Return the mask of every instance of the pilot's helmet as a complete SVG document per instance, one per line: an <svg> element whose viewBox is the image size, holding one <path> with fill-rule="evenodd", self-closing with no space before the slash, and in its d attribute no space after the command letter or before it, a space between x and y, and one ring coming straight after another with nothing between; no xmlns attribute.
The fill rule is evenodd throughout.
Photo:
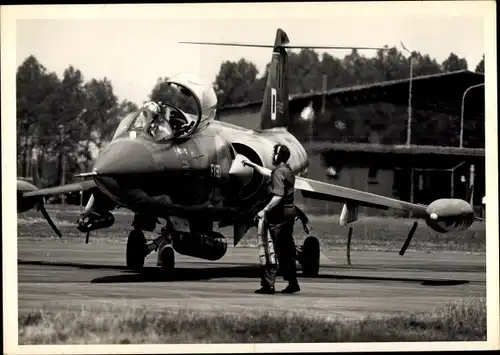
<svg viewBox="0 0 500 355"><path fill-rule="evenodd" d="M215 117L217 102L217 97L214 89L209 85L198 75L190 73L181 73L175 75L168 80L169 83L175 84L185 88L180 90L181 95L186 96L192 95L190 93L184 92L189 90L195 94L200 103L201 109L201 115L203 120L210 117ZM198 109L193 97L190 103L194 104L196 112L187 112L187 113L199 115ZM191 100L185 98L181 101L188 102ZM186 107L186 102L180 108L184 111L183 107Z"/></svg>
<svg viewBox="0 0 500 355"><path fill-rule="evenodd" d="M151 101L144 104L143 108L152 112L153 116L153 117L161 113L161 109L157 102L153 102L155 101Z"/></svg>
<svg viewBox="0 0 500 355"><path fill-rule="evenodd" d="M158 113L160 112L160 108L158 104L159 103L157 103L153 101L149 101L144 104L143 107L144 108L152 112Z"/></svg>

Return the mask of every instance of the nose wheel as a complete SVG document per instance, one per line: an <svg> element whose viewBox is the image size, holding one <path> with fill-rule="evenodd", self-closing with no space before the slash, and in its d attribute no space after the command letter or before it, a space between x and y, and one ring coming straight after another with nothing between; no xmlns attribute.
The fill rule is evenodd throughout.
<svg viewBox="0 0 500 355"><path fill-rule="evenodd" d="M147 248L146 239L143 232L137 229L133 229L130 233L128 237L127 245L126 250L126 262L127 268L138 271L142 269L144 265L145 259L147 255Z"/></svg>
<svg viewBox="0 0 500 355"><path fill-rule="evenodd" d="M159 236L151 243L147 246L148 254L154 250L158 251L157 252L157 266L160 267L161 272L163 275L168 277L172 275L175 267L175 255L173 246L171 233L173 233L172 229L168 227L164 227L161 231Z"/></svg>

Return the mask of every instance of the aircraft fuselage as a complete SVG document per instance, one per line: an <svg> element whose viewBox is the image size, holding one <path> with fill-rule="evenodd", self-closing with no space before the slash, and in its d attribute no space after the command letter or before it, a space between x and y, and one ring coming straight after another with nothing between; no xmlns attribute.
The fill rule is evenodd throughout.
<svg viewBox="0 0 500 355"><path fill-rule="evenodd" d="M290 165L295 174L304 177L307 173L308 163L307 154L302 146L293 135L283 129L256 131L247 130L218 121L214 121L202 131L182 140L173 140L162 142L155 141L145 133L133 131L127 131L116 135L112 142L101 151L94 167L98 174L94 179L100 190L116 203L140 214L150 214L165 218L174 215L189 217L209 214L212 220L219 220L237 209L244 208L246 200L250 204L254 195L267 189L264 178L255 172L244 183L230 174L230 169L238 153L262 166L272 169L272 156L273 146L277 143L285 144L291 149Z"/></svg>

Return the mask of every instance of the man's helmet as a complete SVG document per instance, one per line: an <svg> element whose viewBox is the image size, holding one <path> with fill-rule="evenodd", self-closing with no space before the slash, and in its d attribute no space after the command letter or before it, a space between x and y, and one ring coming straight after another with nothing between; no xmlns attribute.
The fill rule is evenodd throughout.
<svg viewBox="0 0 500 355"><path fill-rule="evenodd" d="M148 110L152 112L153 116L155 116L161 113L161 108L158 103L154 102L155 101L151 101L144 104L143 108Z"/></svg>
<svg viewBox="0 0 500 355"><path fill-rule="evenodd" d="M277 164L282 163L280 162L286 163L290 157L290 152L289 148L285 145L281 144L275 144L273 148L273 164Z"/></svg>

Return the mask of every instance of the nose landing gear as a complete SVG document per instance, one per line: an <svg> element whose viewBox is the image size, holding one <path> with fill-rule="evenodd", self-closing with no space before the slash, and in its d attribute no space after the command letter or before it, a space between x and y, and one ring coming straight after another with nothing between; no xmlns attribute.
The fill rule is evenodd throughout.
<svg viewBox="0 0 500 355"><path fill-rule="evenodd" d="M175 264L175 253L172 245L171 230L164 226L161 230L160 235L155 240L148 244L142 230L138 229L134 229L130 232L127 243L126 252L126 260L127 268L137 271L141 271L144 265L145 259L151 252L158 251L157 265L165 275L170 275L174 268Z"/></svg>
<svg viewBox="0 0 500 355"><path fill-rule="evenodd" d="M175 267L175 255L171 235L172 231L167 227L162 227L160 234L151 244L155 245L155 250L158 250L157 259L157 266L159 266L161 270L163 275L168 276L172 273Z"/></svg>

